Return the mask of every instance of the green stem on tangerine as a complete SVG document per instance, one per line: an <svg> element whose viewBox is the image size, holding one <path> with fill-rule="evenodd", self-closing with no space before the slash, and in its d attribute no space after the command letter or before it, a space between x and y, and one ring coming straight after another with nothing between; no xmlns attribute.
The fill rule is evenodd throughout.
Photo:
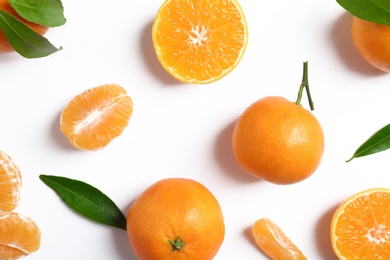
<svg viewBox="0 0 390 260"><path fill-rule="evenodd" d="M309 101L310 109L313 110L314 110L314 105L310 92L308 80L308 63L307 61L303 63L303 73L302 82L299 90L297 99L295 103L298 105L301 105L301 101L303 93L303 90L306 89L307 96Z"/></svg>
<svg viewBox="0 0 390 260"><path fill-rule="evenodd" d="M177 237L175 241L169 240L168 241L172 246L172 251L181 251L184 246L186 245L185 243L181 241L180 237Z"/></svg>

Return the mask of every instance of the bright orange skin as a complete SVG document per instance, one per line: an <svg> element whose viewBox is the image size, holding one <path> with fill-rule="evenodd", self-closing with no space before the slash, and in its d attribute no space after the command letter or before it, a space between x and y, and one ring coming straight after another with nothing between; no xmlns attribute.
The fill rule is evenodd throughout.
<svg viewBox="0 0 390 260"><path fill-rule="evenodd" d="M8 0L0 0L0 10L2 10L10 14L16 18L23 22L32 29L38 33L42 35L43 35L47 32L49 28L45 26L39 25L28 21L24 19L19 15L17 13L8 2ZM0 30L0 54L8 53L10 52L14 52L13 48L6 38L1 29Z"/></svg>
<svg viewBox="0 0 390 260"><path fill-rule="evenodd" d="M355 46L362 56L368 63L377 68L381 70L386 72L390 72L390 26L379 24L361 19L354 16L352 24L352 39Z"/></svg>
<svg viewBox="0 0 390 260"><path fill-rule="evenodd" d="M233 151L237 161L248 173L260 178L276 184L289 184L301 181L312 175L319 165L324 151L324 136L322 128L318 121L309 111L302 107L281 97L267 97L257 101L244 111L237 122L233 133L232 142Z"/></svg>
<svg viewBox="0 0 390 260"><path fill-rule="evenodd" d="M206 260L213 259L217 253L223 241L225 232L224 221L221 209L219 203L210 191L200 183L189 179L179 178L163 179L151 186L142 193L133 204L130 209L127 218L127 230L129 242L134 252L139 260L149 260L154 259L165 260ZM179 237L185 244L181 250L174 250L169 241L174 241Z"/></svg>

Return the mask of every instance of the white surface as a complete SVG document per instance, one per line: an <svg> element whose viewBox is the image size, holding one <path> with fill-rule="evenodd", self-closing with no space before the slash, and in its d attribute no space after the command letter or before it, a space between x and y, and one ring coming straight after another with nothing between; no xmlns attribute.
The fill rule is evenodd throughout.
<svg viewBox="0 0 390 260"><path fill-rule="evenodd" d="M52 191L39 180L39 174L52 174L78 179L92 184L113 199L126 215L133 200L148 186L161 179L169 177L188 177L203 183L219 200L225 217L226 233L224 243L215 259L269 259L253 244L249 229L254 221L262 217L268 217L278 224L309 259L336 259L330 246L329 231L330 218L336 206L350 195L367 188L389 185L389 153L385 152L345 163L359 145L378 129L390 122L388 95L389 91L389 75L379 72L365 63L353 47L350 37L351 17L334 1L261 1L240 0L249 28L249 42L245 55L237 68L220 81L207 85L185 85L176 81L162 69L155 56L151 41L151 28L154 17L162 1L89 0L63 1L67 25L49 30L46 36L56 46L64 46L62 51L44 59L26 60L14 53L0 56L0 149L10 155L21 169L23 177L22 197L17 211L35 220L42 230L42 243L39 251L29 256L29 260L40 259L73 260L86 259L135 260L125 232L88 221L67 208ZM234 123L247 106L258 99L270 95L279 95L295 101L302 74L302 62L309 60L309 80L315 105L314 113L323 126L326 142L325 154L318 170L308 180L289 186L278 186L254 178L240 169L233 158L230 142ZM76 95L89 88L107 83L116 83L123 86L134 100L134 112L129 125L122 134L104 149L96 152L74 150L59 129L59 116L63 107ZM308 108L305 95L303 105Z"/></svg>

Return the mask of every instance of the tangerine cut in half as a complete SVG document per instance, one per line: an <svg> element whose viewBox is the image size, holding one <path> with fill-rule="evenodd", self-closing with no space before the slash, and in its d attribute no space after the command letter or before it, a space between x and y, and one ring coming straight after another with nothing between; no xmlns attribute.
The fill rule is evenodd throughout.
<svg viewBox="0 0 390 260"><path fill-rule="evenodd" d="M17 259L18 258L29 255L36 251L40 248L41 234L40 230L36 223L32 220L18 213L12 212L0 212L0 259L5 260Z"/></svg>
<svg viewBox="0 0 390 260"><path fill-rule="evenodd" d="M83 150L98 150L103 148L111 142L115 138L121 134L128 124L133 110L133 101L127 94L126 90L117 84L107 84L89 89L73 98L67 106L62 111L60 119L60 129L68 138L72 145L76 148Z"/></svg>
<svg viewBox="0 0 390 260"><path fill-rule="evenodd" d="M166 0L159 10L153 24L152 35L153 45L159 61L166 71L170 73L175 78L185 83L200 84L210 83L218 80L225 76L235 68L242 58L246 48L248 39L248 32L246 20L241 7L236 0L217 1L207 0Z"/></svg>
<svg viewBox="0 0 390 260"><path fill-rule="evenodd" d="M267 255L273 259L298 260L303 260L307 259L303 254L299 248L294 244L276 224L267 218L262 218L257 220L252 227L252 233L256 243Z"/></svg>
<svg viewBox="0 0 390 260"><path fill-rule="evenodd" d="M390 253L390 189L384 188L372 188L358 193L352 196L342 203L335 212L331 221L331 241L334 252L341 259L368 259L372 260L389 259Z"/></svg>
<svg viewBox="0 0 390 260"><path fill-rule="evenodd" d="M19 167L14 163L12 159L9 155L5 153L0 151L0 211L11 211L15 209L19 203L21 190L22 180L21 173Z"/></svg>

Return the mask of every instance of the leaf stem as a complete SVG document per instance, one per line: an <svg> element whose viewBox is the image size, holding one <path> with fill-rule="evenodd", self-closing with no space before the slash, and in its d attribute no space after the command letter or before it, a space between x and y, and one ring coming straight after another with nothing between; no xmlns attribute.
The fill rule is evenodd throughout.
<svg viewBox="0 0 390 260"><path fill-rule="evenodd" d="M298 94L298 95L297 99L295 103L298 105L301 105L301 101L303 93L303 90L306 89L306 91L310 107L311 110L314 110L314 103L313 103L310 91L308 79L308 63L306 60L303 64L303 75L302 80Z"/></svg>

